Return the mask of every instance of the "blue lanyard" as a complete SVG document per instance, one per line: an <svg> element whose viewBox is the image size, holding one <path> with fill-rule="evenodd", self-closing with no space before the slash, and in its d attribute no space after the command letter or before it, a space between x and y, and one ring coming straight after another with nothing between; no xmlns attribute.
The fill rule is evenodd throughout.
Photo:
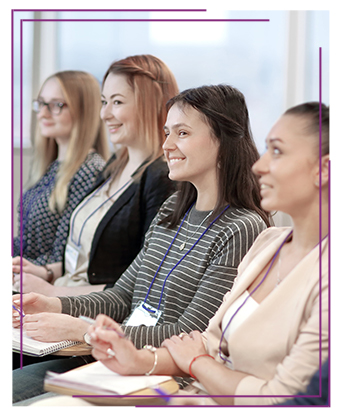
<svg viewBox="0 0 342 417"><path fill-rule="evenodd" d="M244 301L238 308L235 312L230 319L223 332L222 333L219 345L219 355L220 357L223 361L231 363L231 362L226 356L222 354L222 344L225 332L226 332L233 319L241 308L244 306L247 301L252 295L260 286L264 281L268 275L274 263L274 262L278 255L281 249L290 236L292 235L293 231L291 230L289 234L286 237L277 250L272 259L270 265L263 278L260 282L249 295L248 295Z"/></svg>
<svg viewBox="0 0 342 417"><path fill-rule="evenodd" d="M183 260L191 251L197 244L209 229L216 221L230 206L229 203L222 211L209 225L192 246L182 257L176 264L169 272L166 277L164 281L160 297L158 307L159 311L163 294L166 282L170 275L174 270ZM148 291L144 300L144 303L146 303L149 294L158 273L163 263L173 244L188 214L195 203L193 203L185 214L185 215L176 233L165 254L157 270L149 287ZM156 313L156 310L152 310L148 308L143 304L143 308L151 313Z"/></svg>
<svg viewBox="0 0 342 417"><path fill-rule="evenodd" d="M70 231L71 241L78 247L80 247L80 243L82 234L85 226L88 220L105 204L112 198L125 188L131 181L133 181L131 177L120 189L119 189L103 202L91 213L88 216L83 223L83 224L80 231L78 239L76 244L73 238L74 225L76 216L83 207L87 204L88 204L91 199L107 184L111 177L101 185L82 205L81 204L77 210L76 208L75 214L74 214L71 226L71 233Z"/></svg>

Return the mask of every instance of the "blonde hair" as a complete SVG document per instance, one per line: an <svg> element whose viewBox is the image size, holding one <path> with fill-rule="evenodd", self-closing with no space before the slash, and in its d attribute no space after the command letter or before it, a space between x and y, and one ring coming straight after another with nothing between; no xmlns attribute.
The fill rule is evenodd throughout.
<svg viewBox="0 0 342 417"><path fill-rule="evenodd" d="M134 93L138 119L138 123L137 130L140 137L140 140L144 142L145 148L150 150L151 158L151 162L162 154L162 146L164 139L164 134L163 127L167 116L166 107L166 102L179 92L177 83L173 74L164 62L157 58L151 55L134 55L112 63L104 76L102 86L103 86L109 74L121 74L126 76L128 84L132 87ZM127 148L118 153L117 158L106 168L106 173L114 176L122 170L128 161L128 155Z"/></svg>
<svg viewBox="0 0 342 417"><path fill-rule="evenodd" d="M100 87L98 81L90 74L80 71L61 71L49 77L43 85L50 79L54 78L59 82L67 105L70 112L73 124L66 155L58 170L54 189L51 194L49 204L50 211L63 211L67 199L69 184L71 180L82 164L85 160L90 150L93 149L97 152L106 160L109 158L109 149L105 126L100 117L101 103ZM35 184L44 174L49 166L57 157L58 147L54 138L41 136L38 125L35 138L33 161L30 178L26 188L28 188Z"/></svg>

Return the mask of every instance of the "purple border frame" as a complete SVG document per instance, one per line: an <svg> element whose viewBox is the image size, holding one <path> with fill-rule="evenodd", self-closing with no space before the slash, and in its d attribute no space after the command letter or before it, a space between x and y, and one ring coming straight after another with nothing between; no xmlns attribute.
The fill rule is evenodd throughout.
<svg viewBox="0 0 342 417"><path fill-rule="evenodd" d="M22 64L22 28L23 22L42 21L46 22L51 21L83 22L102 21L146 22L148 21L173 22L268 22L270 19L21 19L20 22L20 204L22 205L22 195L23 177L22 154L23 127L22 118L22 79L23 75ZM12 71L12 86L11 90L12 98L12 115L11 119L12 139L12 169L11 173L12 183L12 249L13 247L13 236L14 232L13 217L14 201L13 190L14 168L14 155L13 151L14 145L14 89L13 85L14 75L14 47L13 43L14 35L14 12L20 12L45 11L50 12L60 11L75 12L163 12L206 12L206 9L105 9L101 10L95 9L12 9L12 53L11 57ZM320 320L319 324L320 334L320 350L319 354L320 378L320 391L319 395L277 396L265 396L268 397L321 397L321 367L322 363L321 342L322 344L321 335L322 320L321 313L321 296L322 264L321 259L322 245L321 241L322 235L322 211L321 207L322 203L322 196L321 187L322 183L321 172L321 126L322 82L322 48L319 48L319 74L320 132L319 138L320 148L320 175L319 184L320 192L319 235L320 241L319 245L320 251L319 263L320 275L319 285L320 291ZM329 189L328 212L329 227L328 246L328 272L329 294L329 312L328 316L329 324L329 358L330 356L330 272L330 253L331 225L330 221L331 199L331 162L329 162ZM209 406L200 405L199 407L269 407L264 405L223 406L219 405ZM227 396L200 396L196 395L197 398L204 397L214 398L217 397L250 397L254 398L261 396L251 395L237 396L233 395ZM20 268L20 294L21 292L20 302L22 302L22 259L21 257ZM143 398L153 398L160 397L160 395L144 395L136 397ZM88 395L74 397L112 397L114 396ZM20 342L22 346L22 317L21 315L20 334ZM21 345L20 350L20 369L22 365L23 354ZM20 227L20 249L22 254L22 230ZM136 407L162 407L155 405L141 406L137 405ZM118 395L117 398L131 397L128 395ZM329 386L329 400L327 405L330 406L330 383ZM177 407L197 407L195 404L191 406L174 406ZM21 208L20 222L22 225L22 207ZM330 374L330 362L329 364L329 376ZM168 395L168 397L173 397L173 395ZM303 406L306 407L314 407L312 406ZM192 396L185 396L188 398Z"/></svg>

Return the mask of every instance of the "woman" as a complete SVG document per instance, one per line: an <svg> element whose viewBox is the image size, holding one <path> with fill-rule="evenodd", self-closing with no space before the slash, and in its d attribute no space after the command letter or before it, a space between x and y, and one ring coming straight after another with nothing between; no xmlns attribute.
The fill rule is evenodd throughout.
<svg viewBox="0 0 342 417"><path fill-rule="evenodd" d="M99 116L100 108L100 91L98 83L92 75L79 71L62 71L51 76L44 82L36 100L33 101L33 109L37 114L37 133L34 144L34 152L30 177L21 205L19 203L19 227L18 234L13 243L13 257L21 255L37 266L62 261L71 213L93 185L97 175L103 168L109 155L105 128ZM19 262L18 256L14 262ZM22 243L20 238L22 231Z"/></svg>
<svg viewBox="0 0 342 417"><path fill-rule="evenodd" d="M219 85L187 90L169 101L167 122L164 128L166 137L163 147L170 171L169 178L182 183L180 191L172 196L163 204L146 235L144 246L134 261L112 288L100 293L74 297L53 298L32 293L23 295L24 328L29 336L44 341L68 338L75 340L89 340L86 331L89 325L77 317L83 315L95 318L98 313L105 313L123 325L123 330L138 349L147 344L159 347L164 339L183 331L204 330L220 304L224 294L232 285L237 266L259 233L269 224L267 213L260 208L257 181L250 168L257 159L257 151L250 134L248 113L243 95L231 86ZM41 385L34 390L36 394L42 393L42 383L46 369L62 371L61 362L56 366L51 362L24 368L14 372L14 402L32 395L25 389L29 384L32 389L32 375L41 377ZM18 317L14 315L14 327L19 325ZM18 303L20 298L14 295L13 302ZM71 369L69 360L66 369Z"/></svg>
<svg viewBox="0 0 342 417"><path fill-rule="evenodd" d="M114 62L106 72L102 85L102 100L101 117L107 125L112 143L120 149L112 158L89 194L74 211L71 220L64 261L45 266L53 273L53 282L47 282L47 271L42 267L33 265L23 259L23 276L22 280L23 292L35 291L47 295L77 295L102 290L106 287L111 287L133 260L141 248L146 231L161 205L175 190L175 183L169 180L167 165L162 155L162 143L164 139L162 129L166 116L165 103L178 92L177 84L171 71L162 61L152 55L136 55ZM19 260L15 260L13 271L18 273L20 269ZM19 286L19 274L16 278Z"/></svg>
<svg viewBox="0 0 342 417"><path fill-rule="evenodd" d="M268 151L253 165L253 170L259 177L263 208L268 211L280 210L289 214L293 222L293 228L269 228L260 235L240 265L236 283L202 335L197 331L186 334L182 333L163 342L162 347L152 354L145 349L138 350L126 339L118 338L116 332L102 329L107 328L120 330L118 324L108 317L101 314L89 331L94 349L92 355L114 371L123 374L143 374L153 369L153 374L192 375L201 385L201 390L194 388L189 392L215 396L214 401L206 399L207 404L254 405L280 403L288 396L304 391L311 378L328 356L328 210L329 174L329 109L322 104L322 145L320 150L320 103L307 103L290 109L281 117L271 130L266 141ZM204 404L201 399L180 400L175 404ZM115 352L115 357L108 357L108 348Z"/></svg>

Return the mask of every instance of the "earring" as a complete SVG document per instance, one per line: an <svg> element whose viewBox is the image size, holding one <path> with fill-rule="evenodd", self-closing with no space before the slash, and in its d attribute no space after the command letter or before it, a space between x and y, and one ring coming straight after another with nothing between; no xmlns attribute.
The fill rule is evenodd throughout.
<svg viewBox="0 0 342 417"><path fill-rule="evenodd" d="M315 184L316 187L319 187L319 181L316 181Z"/></svg>

